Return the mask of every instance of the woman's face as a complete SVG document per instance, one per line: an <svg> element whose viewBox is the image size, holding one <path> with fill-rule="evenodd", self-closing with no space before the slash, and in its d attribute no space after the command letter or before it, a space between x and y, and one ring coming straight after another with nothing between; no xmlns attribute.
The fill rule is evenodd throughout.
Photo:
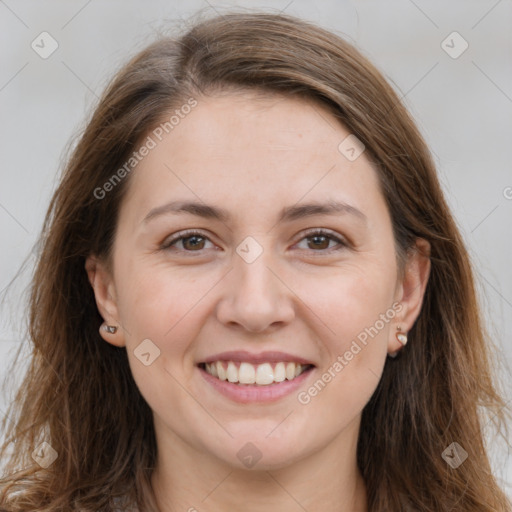
<svg viewBox="0 0 512 512"><path fill-rule="evenodd" d="M121 207L113 253L113 275L98 266L95 271L97 303L107 323L121 326L116 335L102 334L110 343L126 347L134 379L153 412L158 443L176 451L178 446L234 467L279 468L332 447L356 443L361 412L378 384L387 354L401 347L395 337L397 324L407 332L418 312L417 281L399 281L391 220L373 168L349 134L324 107L297 99L277 97L258 98L246 92L218 97L203 98L162 138L161 130L149 134L155 144L131 173L129 187Z"/></svg>

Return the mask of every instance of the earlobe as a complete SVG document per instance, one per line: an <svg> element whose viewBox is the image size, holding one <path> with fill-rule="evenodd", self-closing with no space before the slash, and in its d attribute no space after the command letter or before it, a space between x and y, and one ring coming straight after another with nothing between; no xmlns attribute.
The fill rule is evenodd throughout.
<svg viewBox="0 0 512 512"><path fill-rule="evenodd" d="M112 276L106 268L104 263L94 256L89 256L86 261L85 267L89 281L93 289L98 310L104 321L99 328L99 333L105 341L119 347L124 346L125 342L122 329L119 329L120 324L116 298L115 288Z"/></svg>
<svg viewBox="0 0 512 512"><path fill-rule="evenodd" d="M397 326L397 331L395 335L396 339L401 347L399 349L389 353L388 355L393 358L395 358L407 343L408 341L408 337L407 333L405 333L401 332L401 326Z"/></svg>
<svg viewBox="0 0 512 512"><path fill-rule="evenodd" d="M124 336L123 336L117 325L110 325L104 322L100 326L99 331L102 338L109 343L118 347L122 347L125 346Z"/></svg>
<svg viewBox="0 0 512 512"><path fill-rule="evenodd" d="M428 241L421 239L417 239L415 247L410 250L408 256L405 266L403 278L400 286L398 289L398 295L397 299L402 306L401 313L397 319L395 328L397 332L391 332L388 350L389 355L394 356L401 350L407 341L407 333L413 326L420 313L430 273L431 264L430 259L430 245Z"/></svg>

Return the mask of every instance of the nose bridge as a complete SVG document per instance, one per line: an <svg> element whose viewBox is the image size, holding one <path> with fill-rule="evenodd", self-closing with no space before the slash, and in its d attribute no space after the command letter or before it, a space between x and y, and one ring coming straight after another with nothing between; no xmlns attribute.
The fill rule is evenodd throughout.
<svg viewBox="0 0 512 512"><path fill-rule="evenodd" d="M247 236L240 242L236 248L236 253L239 258L235 260L239 264L242 269L253 266L257 268L265 267L272 255L271 238L260 235L256 238L252 236Z"/></svg>
<svg viewBox="0 0 512 512"><path fill-rule="evenodd" d="M252 303L260 303L275 302L275 294L279 294L276 278L270 270L275 262L268 238L265 246L261 236L259 241L252 237L248 237L237 247L233 262L235 269L235 288L238 300L244 300L249 298Z"/></svg>
<svg viewBox="0 0 512 512"><path fill-rule="evenodd" d="M219 319L226 323L236 323L252 331L263 331L273 324L287 322L293 317L293 307L287 292L287 288L274 273L278 266L268 236L265 244L262 237L258 240L252 237L248 237L239 244L233 257L233 270L230 274L231 283L229 287L228 296L223 297L222 307L219 308Z"/></svg>
<svg viewBox="0 0 512 512"><path fill-rule="evenodd" d="M272 260L276 258L271 258L270 250L265 250L252 261L248 261L241 257L236 257L234 262L236 277L238 281L238 289L243 292L248 291L252 293L260 295L262 293L269 296L276 292L273 281L275 277L269 269L272 267ZM256 299L256 295L252 298Z"/></svg>

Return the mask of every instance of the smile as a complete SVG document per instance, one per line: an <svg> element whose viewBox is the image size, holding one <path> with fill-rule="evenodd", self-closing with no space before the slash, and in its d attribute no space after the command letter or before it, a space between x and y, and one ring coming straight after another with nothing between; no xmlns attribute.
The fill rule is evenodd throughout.
<svg viewBox="0 0 512 512"><path fill-rule="evenodd" d="M247 362L221 361L215 361L208 363L202 363L198 366L203 369L210 375L222 381L227 381L231 383L246 385L265 386L280 383L286 380L290 381L293 380L312 367L312 365L305 365L300 363L290 362L277 362L275 363L265 362L261 364L254 364Z"/></svg>

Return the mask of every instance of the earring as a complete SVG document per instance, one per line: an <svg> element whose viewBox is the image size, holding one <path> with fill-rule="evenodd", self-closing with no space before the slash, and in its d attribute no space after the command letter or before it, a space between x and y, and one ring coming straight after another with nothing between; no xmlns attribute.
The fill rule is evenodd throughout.
<svg viewBox="0 0 512 512"><path fill-rule="evenodd" d="M401 331L401 327L397 326L396 340L403 346L396 351L389 354L387 355L392 358L396 358L402 350L405 345L406 345L408 340L407 335L406 333L402 333Z"/></svg>
<svg viewBox="0 0 512 512"><path fill-rule="evenodd" d="M110 334L115 334L117 331L118 327L116 326L108 325L104 322L102 325L102 329L106 332Z"/></svg>
<svg viewBox="0 0 512 512"><path fill-rule="evenodd" d="M406 345L408 340L407 334L405 333L400 332L402 327L398 326L397 327L396 339L401 343L402 347Z"/></svg>

